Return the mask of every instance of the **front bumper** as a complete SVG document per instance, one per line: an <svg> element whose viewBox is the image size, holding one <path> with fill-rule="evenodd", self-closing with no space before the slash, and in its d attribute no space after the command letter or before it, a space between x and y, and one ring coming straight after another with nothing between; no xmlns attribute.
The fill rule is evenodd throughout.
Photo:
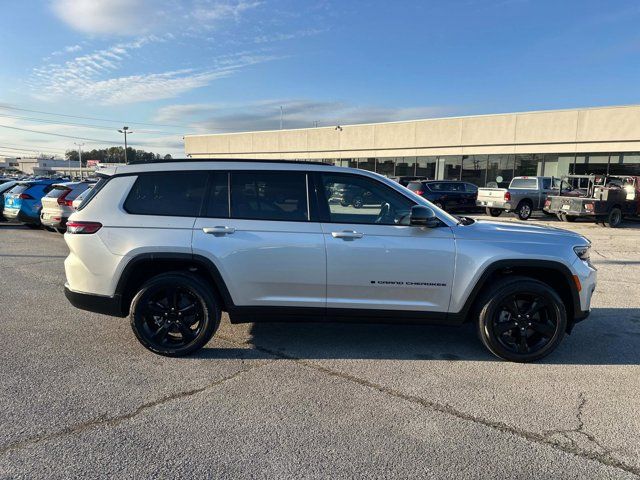
<svg viewBox="0 0 640 480"><path fill-rule="evenodd" d="M96 295L73 291L65 284L65 296L73 306L79 309L112 316L120 317L124 317L127 315L122 310L122 300L120 295L115 295L112 297Z"/></svg>

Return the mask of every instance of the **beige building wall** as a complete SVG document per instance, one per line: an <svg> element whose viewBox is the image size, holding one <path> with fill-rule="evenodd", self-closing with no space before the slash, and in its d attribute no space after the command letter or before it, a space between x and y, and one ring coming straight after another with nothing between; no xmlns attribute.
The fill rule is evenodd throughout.
<svg viewBox="0 0 640 480"><path fill-rule="evenodd" d="M188 156L205 158L317 159L492 154L533 153L618 152L640 151L640 105L461 117L359 125L349 125L303 129L185 136L185 152Z"/></svg>

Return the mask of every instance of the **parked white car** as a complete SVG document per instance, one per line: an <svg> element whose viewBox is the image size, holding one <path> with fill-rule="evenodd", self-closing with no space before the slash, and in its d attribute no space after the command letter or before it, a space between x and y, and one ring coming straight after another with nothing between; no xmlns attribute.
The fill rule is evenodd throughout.
<svg viewBox="0 0 640 480"><path fill-rule="evenodd" d="M53 185L51 190L42 198L42 209L40 213L40 221L46 227L51 227L62 234L66 229L66 224L69 217L75 210L73 206L73 202L79 195L87 190L92 183L85 181L80 182L67 182Z"/></svg>
<svg viewBox="0 0 640 480"><path fill-rule="evenodd" d="M453 217L395 182L374 173L307 162L263 161L183 161L119 166L101 171L102 177L87 200L69 218L65 238L70 252L65 262L67 298L78 308L119 316L129 315L134 334L145 347L161 355L178 356L196 351L209 341L219 325L222 310L228 312L232 323L295 319L401 323L412 322L458 325L468 321L476 322L482 343L495 355L513 361L533 361L551 353L577 322L588 316L597 273L589 261L590 242L580 235L564 230ZM328 201L337 184L360 189L376 200L359 207Z"/></svg>

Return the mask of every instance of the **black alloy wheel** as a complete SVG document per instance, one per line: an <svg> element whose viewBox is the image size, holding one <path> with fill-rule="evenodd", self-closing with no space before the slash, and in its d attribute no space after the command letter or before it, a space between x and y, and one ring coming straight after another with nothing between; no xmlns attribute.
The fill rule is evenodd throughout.
<svg viewBox="0 0 640 480"><path fill-rule="evenodd" d="M484 294L478 320L478 332L482 342L494 355L507 360L519 362L527 362L539 359L549 354L558 346L564 335L567 324L566 312L563 302L551 287L537 280L525 277L508 277L497 282L495 286Z"/></svg>
<svg viewBox="0 0 640 480"><path fill-rule="evenodd" d="M198 278L189 274L169 273L156 276L144 285L133 300L130 313L132 329L140 342L151 351L168 356L181 356L194 352L206 344L213 335L219 323L220 311L217 301L210 291L211 289Z"/></svg>

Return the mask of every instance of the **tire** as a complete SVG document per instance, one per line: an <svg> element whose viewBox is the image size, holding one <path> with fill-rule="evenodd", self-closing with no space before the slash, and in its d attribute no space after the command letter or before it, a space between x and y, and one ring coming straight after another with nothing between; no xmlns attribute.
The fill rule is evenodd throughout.
<svg viewBox="0 0 640 480"><path fill-rule="evenodd" d="M604 226L612 228L616 228L620 226L622 222L622 212L620 208L614 206L611 210L604 221Z"/></svg>
<svg viewBox="0 0 640 480"><path fill-rule="evenodd" d="M341 200L340 203L341 206L344 207L348 207L349 205L349 203L345 200Z"/></svg>
<svg viewBox="0 0 640 480"><path fill-rule="evenodd" d="M478 304L480 310L477 323L480 340L491 353L502 359L515 362L530 362L538 360L553 352L563 339L567 325L566 309L558 294L548 285L532 278L519 276L512 276L498 281L483 294ZM537 305L543 305L533 313L529 313Z"/></svg>
<svg viewBox="0 0 640 480"><path fill-rule="evenodd" d="M502 214L503 210L494 208L486 208L485 210L487 215L489 215L492 217L498 217Z"/></svg>
<svg viewBox="0 0 640 480"><path fill-rule="evenodd" d="M565 220L565 215L562 213L557 213L556 216L559 221L564 222Z"/></svg>
<svg viewBox="0 0 640 480"><path fill-rule="evenodd" d="M129 315L132 329L136 337L143 346L153 352L164 356L177 357L191 354L206 345L213 336L219 325L221 313L220 305L210 286L194 275L180 272L172 272L155 276L145 283L136 294L132 301Z"/></svg>
<svg viewBox="0 0 640 480"><path fill-rule="evenodd" d="M515 211L519 219L525 221L529 219L532 213L532 204L526 200L522 200L518 205Z"/></svg>
<svg viewBox="0 0 640 480"><path fill-rule="evenodd" d="M355 199L354 197L353 203L352 201L354 208L358 209L363 207L363 199L360 197L356 197Z"/></svg>
<svg viewBox="0 0 640 480"><path fill-rule="evenodd" d="M569 222L575 222L577 218L577 217L573 215L569 215L565 214L564 217L564 221Z"/></svg>

